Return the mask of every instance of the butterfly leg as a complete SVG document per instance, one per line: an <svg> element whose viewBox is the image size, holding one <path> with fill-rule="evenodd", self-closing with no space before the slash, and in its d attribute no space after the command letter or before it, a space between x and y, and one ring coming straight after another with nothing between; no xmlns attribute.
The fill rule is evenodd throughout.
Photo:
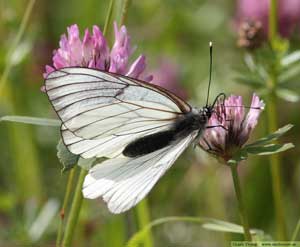
<svg viewBox="0 0 300 247"><path fill-rule="evenodd" d="M227 131L229 130L222 125L213 125L211 126L206 126L207 129L213 128L220 127Z"/></svg>
<svg viewBox="0 0 300 247"><path fill-rule="evenodd" d="M203 141L204 141L208 148L209 149L205 149L205 151L210 153L213 154L217 154L218 152L218 150L213 149L209 143L204 136L203 138L202 136Z"/></svg>

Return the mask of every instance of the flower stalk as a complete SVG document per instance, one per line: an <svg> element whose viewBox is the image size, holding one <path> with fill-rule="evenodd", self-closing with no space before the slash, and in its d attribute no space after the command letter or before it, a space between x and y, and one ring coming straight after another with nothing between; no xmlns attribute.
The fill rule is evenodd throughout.
<svg viewBox="0 0 300 247"><path fill-rule="evenodd" d="M103 31L103 35L106 35L107 33L108 28L110 23L111 23L111 19L113 11L114 3L115 1L114 0L110 0L108 11L106 16L105 23Z"/></svg>
<svg viewBox="0 0 300 247"><path fill-rule="evenodd" d="M270 1L269 16L269 31L268 36L269 34L269 40L270 40L272 45L274 44L271 42L275 41L277 33L277 0L272 0Z"/></svg>
<svg viewBox="0 0 300 247"><path fill-rule="evenodd" d="M282 182L280 168L280 156L278 154L270 156L270 165L272 180L272 185L273 193L275 208L276 221L278 240L286 240L287 238L286 222L285 222L283 202L282 197L282 190L281 186ZM268 101L267 102L268 106L267 110L268 124L268 133L275 131L278 127L277 106L277 97L275 92L277 85L277 78L278 76L275 69L271 69L269 79L267 82L267 86L269 89ZM269 17L269 40L274 50L277 37L277 0L270 0Z"/></svg>
<svg viewBox="0 0 300 247"><path fill-rule="evenodd" d="M8 49L7 58L12 56L13 52L15 51L21 40L28 26L29 20L30 18L36 1L34 0L30 0L27 5L19 28L17 34L11 44L10 48ZM7 84L7 79L13 66L13 64L11 59L7 59L2 75L0 79L0 95L3 94L4 89L6 82Z"/></svg>
<svg viewBox="0 0 300 247"><path fill-rule="evenodd" d="M123 2L123 6L122 10L121 19L120 25L124 25L126 21L127 17L128 10L131 2L131 0L124 0Z"/></svg>
<svg viewBox="0 0 300 247"><path fill-rule="evenodd" d="M244 236L246 241L250 241L252 240L251 236L250 231L248 220L242 196L241 188L239 179L238 174L238 164L236 163L232 164L230 164L232 177L236 195L238 204L239 212L243 228L244 228Z"/></svg>
<svg viewBox="0 0 300 247"><path fill-rule="evenodd" d="M56 245L57 247L61 246L61 240L62 242L64 223L65 221L66 209L68 205L70 198L72 189L72 185L74 180L75 168L73 168L69 173L66 189L65 195L64 198L63 205L60 212L60 220L57 237L56 241Z"/></svg>
<svg viewBox="0 0 300 247"><path fill-rule="evenodd" d="M136 209L136 213L137 215L139 228L140 230L149 225L151 221L150 218L150 214L149 210L148 203L147 199L143 199L137 206ZM153 242L151 230L149 229L150 230L146 232L143 239L143 243L145 247L151 247L153 246Z"/></svg>
<svg viewBox="0 0 300 247"><path fill-rule="evenodd" d="M292 236L291 241L296 241L298 235L300 231L300 217L299 219L296 226Z"/></svg>
<svg viewBox="0 0 300 247"><path fill-rule="evenodd" d="M67 247L71 246L72 241L76 225L78 220L83 198L82 193L82 187L84 180L85 177L87 173L87 170L77 167L72 169L80 169L80 172L76 187L75 189L74 196L71 207L69 216L67 222L66 229L63 241L63 247Z"/></svg>
<svg viewBox="0 0 300 247"><path fill-rule="evenodd" d="M282 241L287 239L286 224L284 215L284 211L282 195L282 190L281 186L282 182L280 168L280 158L279 154L275 154L270 156L270 165L272 180L272 186L274 201L276 221L278 240L282 240ZM274 94L270 94L268 98L268 108L267 112L268 122L268 131L271 132L277 129L278 125L277 120L276 105L276 97Z"/></svg>

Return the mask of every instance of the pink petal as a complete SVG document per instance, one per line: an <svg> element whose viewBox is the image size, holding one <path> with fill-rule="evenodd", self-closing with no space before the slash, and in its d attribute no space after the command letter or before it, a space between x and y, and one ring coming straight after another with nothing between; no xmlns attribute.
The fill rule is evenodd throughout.
<svg viewBox="0 0 300 247"><path fill-rule="evenodd" d="M241 138L243 142L244 143L245 143L249 137L252 131L255 127L257 124L259 116L261 112L264 107L264 103L259 98L256 94L253 94L252 99L251 107L243 123L243 130L241 134ZM259 108L261 109L256 109Z"/></svg>
<svg viewBox="0 0 300 247"><path fill-rule="evenodd" d="M46 65L45 68L45 73L43 73L43 77L46 78L47 77L49 73L53 72L55 69L52 67L48 65Z"/></svg>
<svg viewBox="0 0 300 247"><path fill-rule="evenodd" d="M82 49L83 55L82 53L84 63L85 65L89 64L90 60L93 59L93 52L92 54L93 48L93 43L92 38L88 30L89 29L86 29L82 44Z"/></svg>
<svg viewBox="0 0 300 247"><path fill-rule="evenodd" d="M153 75L148 75L143 78L142 79L143 81L150 82L153 80Z"/></svg>
<svg viewBox="0 0 300 247"><path fill-rule="evenodd" d="M146 67L145 57L144 55L140 55L130 67L130 68L126 75L133 78L137 78L142 74Z"/></svg>
<svg viewBox="0 0 300 247"><path fill-rule="evenodd" d="M82 57L83 53L82 48L82 44L79 35L79 29L77 25L76 24L67 28L68 32L68 42L70 50L69 49L70 62L70 66L77 66L82 64Z"/></svg>
<svg viewBox="0 0 300 247"><path fill-rule="evenodd" d="M93 55L95 68L97 68L101 70L105 70L106 69L105 66L107 61L109 61L109 49L107 45L106 41L101 31L98 26L94 25L93 28L93 37L92 37L94 49L93 51Z"/></svg>
<svg viewBox="0 0 300 247"><path fill-rule="evenodd" d="M79 36L79 29L77 24L74 24L69 27L67 27L68 36L69 44L72 44L78 42L76 41L80 39Z"/></svg>

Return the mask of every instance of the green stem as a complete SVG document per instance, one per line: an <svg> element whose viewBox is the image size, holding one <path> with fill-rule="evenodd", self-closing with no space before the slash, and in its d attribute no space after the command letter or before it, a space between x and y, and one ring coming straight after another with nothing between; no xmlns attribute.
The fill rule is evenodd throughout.
<svg viewBox="0 0 300 247"><path fill-rule="evenodd" d="M293 233L291 241L296 241L297 236L300 230L300 217L297 223L296 227Z"/></svg>
<svg viewBox="0 0 300 247"><path fill-rule="evenodd" d="M275 208L276 222L278 239L283 241L287 239L287 235L286 224L284 214L284 209L282 195L282 191L281 186L282 182L280 168L280 157L277 153L276 155L271 155L269 159L270 159L271 172L272 180L272 186ZM276 102L276 97L274 94L270 94L267 104L268 106L267 114L268 118L268 132L274 132L278 127L277 121Z"/></svg>
<svg viewBox="0 0 300 247"><path fill-rule="evenodd" d="M244 230L244 236L246 241L250 241L252 240L251 237L249 225L248 220L244 206L241 189L240 183L238 175L238 169L237 171L238 165L239 164L232 164L231 166L230 164L232 176L235 190L238 203L239 212L241 220Z"/></svg>
<svg viewBox="0 0 300 247"><path fill-rule="evenodd" d="M60 221L59 226L56 243L56 246L59 247L61 246L61 243L63 235L64 222L66 209L69 203L70 198L72 189L72 185L74 180L75 168L72 168L70 172L68 178L65 195L64 198L63 205L60 212Z"/></svg>
<svg viewBox="0 0 300 247"><path fill-rule="evenodd" d="M11 150L12 158L14 166L11 168L14 168L14 177L16 188L17 197L22 203L29 198L33 198L41 202L44 196L43 189L43 184L41 178L41 174L39 157L37 151L36 145L35 144L31 126L22 125L14 123L15 124L8 124L9 136L11 146ZM20 90L12 90L8 84L7 90L8 102L10 102L11 110L13 113L18 112L25 112L26 110L24 103L24 98L22 86ZM26 169L24 169L24 164L26 164Z"/></svg>
<svg viewBox="0 0 300 247"><path fill-rule="evenodd" d="M35 5L35 0L30 0L25 10L24 15L22 19L21 24L18 30L17 34L12 42L10 47L6 56L6 62L4 70L0 80L0 96L3 91L6 81L7 83L7 78L9 74L13 64L12 63L10 57L16 49L25 31L28 24L29 18L31 15L33 9L34 3Z"/></svg>
<svg viewBox="0 0 300 247"><path fill-rule="evenodd" d="M123 3L122 13L121 18L121 22L120 24L121 26L125 24L127 16L128 11L131 1L132 0L124 0Z"/></svg>
<svg viewBox="0 0 300 247"><path fill-rule="evenodd" d="M282 196L282 191L281 186L282 182L280 168L280 155L271 155L269 159L270 159L270 165L272 180L272 187L275 207L276 223L278 239L276 240L287 240L287 235L286 224L284 214L284 210ZM270 78L267 82L267 86L269 90L269 94L267 103L268 131L270 133L275 131L278 129L277 106L277 98L276 94L277 80L278 77L276 67L273 67L270 72ZM277 33L277 0L270 0L269 19L269 40L271 44L273 49L276 49L275 45L276 41Z"/></svg>
<svg viewBox="0 0 300 247"><path fill-rule="evenodd" d="M147 199L144 199L137 205L136 210L138 221L139 229L142 229L150 224L150 213L149 211ZM144 236L144 247L152 247L153 245L153 240L151 230L149 229L150 230L146 232Z"/></svg>
<svg viewBox="0 0 300 247"><path fill-rule="evenodd" d="M276 38L277 32L277 0L272 0L270 1L269 16L269 39L272 45L273 45Z"/></svg>
<svg viewBox="0 0 300 247"><path fill-rule="evenodd" d="M82 204L83 197L82 196L82 187L84 180L85 177L87 173L87 170L83 169L81 169L78 180L76 187L74 196L71 207L70 213L67 222L66 229L63 241L63 246L66 247L72 246L71 245L75 229L78 219L80 211ZM76 169L80 169L79 167L74 168Z"/></svg>
<svg viewBox="0 0 300 247"><path fill-rule="evenodd" d="M114 0L110 0L109 6L106 18L105 23L103 30L103 35L105 36L107 35L107 31L109 26L111 22L112 12L113 12Z"/></svg>

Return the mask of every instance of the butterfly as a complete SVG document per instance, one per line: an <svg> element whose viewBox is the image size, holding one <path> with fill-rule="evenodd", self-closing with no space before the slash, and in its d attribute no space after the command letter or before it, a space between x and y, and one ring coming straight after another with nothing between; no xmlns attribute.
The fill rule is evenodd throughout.
<svg viewBox="0 0 300 247"><path fill-rule="evenodd" d="M108 159L92 167L85 179L82 192L85 198L94 199L100 197L107 203L109 210L113 213L120 213L130 209L145 197L160 178L168 170L183 151L192 143L197 144L213 112L214 106L220 94L212 104L199 109L191 106L183 100L167 90L159 86L125 76L89 68L69 67L57 70L49 74L45 81L45 89L51 103L62 123L61 128L62 140L69 151L85 159L103 157Z"/></svg>

